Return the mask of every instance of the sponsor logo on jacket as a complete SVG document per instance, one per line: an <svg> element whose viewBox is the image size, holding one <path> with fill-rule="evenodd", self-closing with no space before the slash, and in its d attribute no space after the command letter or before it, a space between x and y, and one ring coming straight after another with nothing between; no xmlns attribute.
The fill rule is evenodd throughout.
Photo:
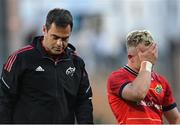
<svg viewBox="0 0 180 125"><path fill-rule="evenodd" d="M40 66L38 66L35 70L35 71L40 72L44 72L45 70Z"/></svg>

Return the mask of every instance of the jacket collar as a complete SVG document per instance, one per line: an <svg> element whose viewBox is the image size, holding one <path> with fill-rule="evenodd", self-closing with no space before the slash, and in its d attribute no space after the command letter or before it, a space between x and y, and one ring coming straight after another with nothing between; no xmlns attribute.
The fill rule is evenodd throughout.
<svg viewBox="0 0 180 125"><path fill-rule="evenodd" d="M45 50L45 49L42 45L43 36L36 36L36 38L35 36L32 42L32 43L36 49L40 52L43 57L46 57L51 58ZM71 57L72 53L74 53L74 52L76 49L72 44L68 43L68 47L65 49L65 53L62 55L60 55L60 58L63 59L67 59Z"/></svg>

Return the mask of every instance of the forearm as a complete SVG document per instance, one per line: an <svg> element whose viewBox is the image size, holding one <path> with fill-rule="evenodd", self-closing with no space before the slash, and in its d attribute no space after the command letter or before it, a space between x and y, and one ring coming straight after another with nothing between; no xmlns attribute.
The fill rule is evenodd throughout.
<svg viewBox="0 0 180 125"><path fill-rule="evenodd" d="M12 117L11 118L12 114L11 111L12 113L12 107L10 103L10 101L8 97L9 96L5 94L7 93L2 89L2 85L0 88L0 121L1 125L3 123L11 123Z"/></svg>
<svg viewBox="0 0 180 125"><path fill-rule="evenodd" d="M79 124L93 124L93 106L91 100L92 99L87 99L83 101L82 100L79 104L78 102L75 113L78 125Z"/></svg>
<svg viewBox="0 0 180 125"><path fill-rule="evenodd" d="M11 110L4 105L0 104L0 124L3 124L12 123L12 117Z"/></svg>
<svg viewBox="0 0 180 125"><path fill-rule="evenodd" d="M164 112L164 115L169 123L170 124L180 124L180 114L176 106L175 108L174 108L171 110Z"/></svg>
<svg viewBox="0 0 180 125"><path fill-rule="evenodd" d="M179 117L175 120L175 124L180 124L180 114Z"/></svg>
<svg viewBox="0 0 180 125"><path fill-rule="evenodd" d="M4 84L2 80L0 80L0 121L1 125L3 123L12 123L12 114L14 113L12 113L16 100L16 95L9 92L11 91L10 88L6 87L8 86Z"/></svg>
<svg viewBox="0 0 180 125"><path fill-rule="evenodd" d="M135 80L134 79L132 86L133 84L134 90L134 91L138 93L136 94L143 98L145 97L149 89L151 81L151 74L152 64L149 62L146 61L141 63L141 67L138 75Z"/></svg>
<svg viewBox="0 0 180 125"><path fill-rule="evenodd" d="M139 74L136 79L132 82L133 90L135 94L138 98L143 99L146 95L149 89L151 81L151 73L147 71L140 71Z"/></svg>

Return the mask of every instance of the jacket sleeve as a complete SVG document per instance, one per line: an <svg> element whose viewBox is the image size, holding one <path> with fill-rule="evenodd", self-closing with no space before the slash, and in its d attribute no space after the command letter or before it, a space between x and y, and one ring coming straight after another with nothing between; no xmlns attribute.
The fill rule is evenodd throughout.
<svg viewBox="0 0 180 125"><path fill-rule="evenodd" d="M17 99L17 90L18 78L20 69L19 60L17 59L17 55L11 55L8 59L2 70L2 72L0 82L0 123L12 123L12 116L13 108Z"/></svg>
<svg viewBox="0 0 180 125"><path fill-rule="evenodd" d="M81 80L81 82L79 88L77 101L76 106L76 111L75 111L77 123L80 124L93 124L93 113L92 96L92 90L89 82L88 75L85 69L85 65L83 61L82 71Z"/></svg>

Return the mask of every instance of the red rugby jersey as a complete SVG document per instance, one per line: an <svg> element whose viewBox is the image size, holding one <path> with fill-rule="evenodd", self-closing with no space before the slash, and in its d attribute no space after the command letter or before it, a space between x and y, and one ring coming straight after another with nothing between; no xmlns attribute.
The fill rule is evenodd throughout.
<svg viewBox="0 0 180 125"><path fill-rule="evenodd" d="M130 83L135 79L138 74L137 72L133 71L130 67L126 66L124 66L124 67L112 73L109 77L107 84L108 100L112 110L119 124L162 124L163 122L162 117L163 111L167 111L172 109L177 106L176 105L175 100L173 96L172 91L166 79L160 75L154 72L151 73L152 78L151 79L151 83L150 88L144 100L143 100L139 102L135 102L124 100L121 95L123 89L128 83L132 84Z"/></svg>

